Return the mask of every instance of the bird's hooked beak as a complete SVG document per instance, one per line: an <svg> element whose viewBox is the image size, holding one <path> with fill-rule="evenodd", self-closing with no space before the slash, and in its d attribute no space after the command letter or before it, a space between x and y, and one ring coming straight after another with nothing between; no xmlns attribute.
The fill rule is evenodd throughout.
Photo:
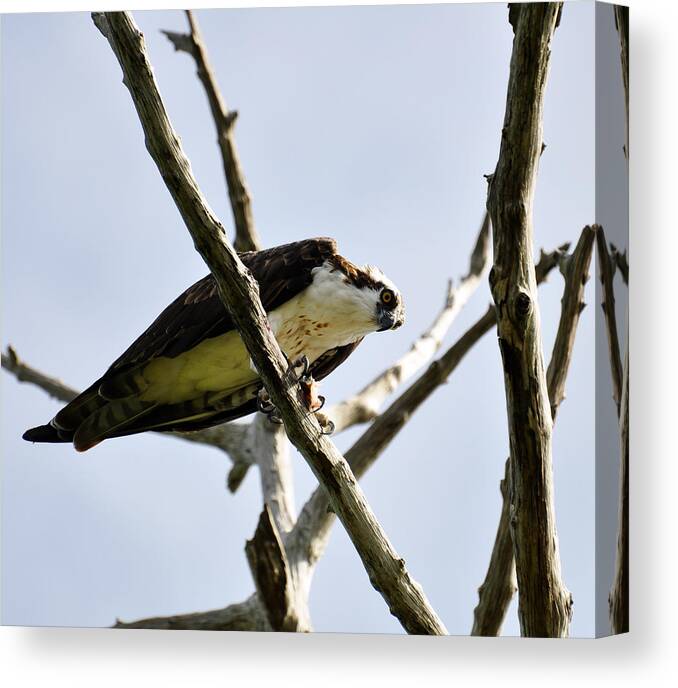
<svg viewBox="0 0 678 688"><path fill-rule="evenodd" d="M377 307L377 319L379 326L378 333L387 330L394 330L401 326L404 320L401 308L389 309L384 308L382 304L378 302Z"/></svg>

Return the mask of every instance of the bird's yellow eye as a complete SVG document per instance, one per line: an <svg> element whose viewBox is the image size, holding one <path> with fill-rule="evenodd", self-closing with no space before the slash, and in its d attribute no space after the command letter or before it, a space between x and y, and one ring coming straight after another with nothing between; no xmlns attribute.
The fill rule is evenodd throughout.
<svg viewBox="0 0 678 688"><path fill-rule="evenodd" d="M389 289L384 289L381 294L381 301L385 306L394 307L396 298L393 291Z"/></svg>

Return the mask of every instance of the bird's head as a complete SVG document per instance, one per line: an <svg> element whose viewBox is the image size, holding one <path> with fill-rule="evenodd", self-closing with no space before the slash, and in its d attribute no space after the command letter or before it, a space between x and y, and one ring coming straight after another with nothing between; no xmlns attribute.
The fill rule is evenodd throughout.
<svg viewBox="0 0 678 688"><path fill-rule="evenodd" d="M358 267L336 254L323 268L317 276L316 281L327 295L337 315L351 322L356 335L363 336L369 333L396 329L404 323L404 307L401 295L397 288L383 273L379 268L369 265Z"/></svg>
<svg viewBox="0 0 678 688"><path fill-rule="evenodd" d="M403 301L400 293L396 286L376 267L367 265L361 269L371 278L372 284L366 287L373 302L373 310L378 332L398 329L404 322L405 314Z"/></svg>

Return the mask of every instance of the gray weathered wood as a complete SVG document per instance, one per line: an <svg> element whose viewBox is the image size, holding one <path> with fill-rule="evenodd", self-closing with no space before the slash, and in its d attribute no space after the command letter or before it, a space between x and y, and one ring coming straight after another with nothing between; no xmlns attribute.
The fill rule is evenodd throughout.
<svg viewBox="0 0 678 688"><path fill-rule="evenodd" d="M609 357L611 368L612 392L618 417L620 413L623 374L618 333L613 280L616 268L616 263L609 254L604 231L601 226L597 234L597 251L600 279L602 287L602 307L605 318Z"/></svg>
<svg viewBox="0 0 678 688"><path fill-rule="evenodd" d="M133 622L116 621L114 628L142 629L183 630L198 630L263 631L271 631L272 629L257 595L253 595L243 602L232 604L221 609L170 616L147 618Z"/></svg>
<svg viewBox="0 0 678 688"><path fill-rule="evenodd" d="M490 285L497 312L498 336L504 371L510 446L510 464L511 526L519 592L519 614L521 633L526 636L562 637L568 635L572 600L562 581L555 520L551 448L552 425L541 343L539 310L532 254L532 210L538 163L543 146L542 133L543 102L550 55L550 42L559 20L562 3L511 4L509 16L515 32L510 69L505 116L497 167L489 182L488 207L494 231L494 264L490 276Z"/></svg>
<svg viewBox="0 0 678 688"><path fill-rule="evenodd" d="M237 252L254 251L262 248L252 212L251 195L247 185L234 138L234 125L237 118L237 112L228 110L226 103L217 85L217 81L195 16L191 10L186 10L190 30L187 34L168 31L162 31L172 43L177 51L186 52L192 56L196 64L198 77L204 87L216 129L218 146L221 153L222 163L235 225L235 234L234 247Z"/></svg>
<svg viewBox="0 0 678 688"><path fill-rule="evenodd" d="M269 623L274 631L299 631L299 620L296 614L295 599L292 576L284 545L279 531L272 517L269 506L265 504L253 538L246 543L245 550L259 598L266 612Z"/></svg>
<svg viewBox="0 0 678 688"><path fill-rule="evenodd" d="M609 607L612 633L617 634L629 632L629 577L630 573L629 564L629 351L627 346L624 368L619 427L620 451L619 508L617 546L614 581L609 596Z"/></svg>
<svg viewBox="0 0 678 688"><path fill-rule="evenodd" d="M615 566L615 576L609 597L610 618L613 634L629 632L629 487L629 331L627 314L626 354L622 373L622 385L619 417L620 455L619 504L617 550ZM615 21L620 39L620 54L625 100L625 144L624 148L628 172L629 154L629 8L615 5ZM625 250L622 254L611 245L612 258L621 271L624 281L628 286L628 264Z"/></svg>
<svg viewBox="0 0 678 688"><path fill-rule="evenodd" d="M580 315L584 307L584 289L589 276L589 268L597 226L585 227L572 255L562 254L559 263L565 281L561 303L561 313L547 374L547 384L552 417L555 422L557 410L564 397L565 382L572 358L577 327ZM500 484L502 499L502 508L494 544L485 578L479 589L479 601L474 611L474 623L470 634L481 636L499 636L509 606L517 589L514 554L510 528L510 496L508 488L510 458L505 463L505 475Z"/></svg>

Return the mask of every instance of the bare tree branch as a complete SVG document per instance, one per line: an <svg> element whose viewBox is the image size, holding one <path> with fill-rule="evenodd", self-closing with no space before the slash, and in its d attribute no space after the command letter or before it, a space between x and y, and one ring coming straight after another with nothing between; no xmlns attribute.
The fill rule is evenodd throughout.
<svg viewBox="0 0 678 688"><path fill-rule="evenodd" d="M597 246L598 262L602 287L602 307L605 317L611 372L613 396L616 406L618 417L620 412L623 370L621 360L617 326L613 280L616 267L608 252L604 231L602 227L597 232Z"/></svg>
<svg viewBox="0 0 678 688"><path fill-rule="evenodd" d="M172 127L159 94L142 36L129 13L93 13L95 22L109 42L122 68L125 84L130 92L145 133L146 144L194 240L197 249L214 275L220 297L229 311L256 367L284 423L288 436L304 457L319 481L328 491L332 504L361 558L373 585L383 596L391 611L410 633L445 634L446 629L428 602L420 586L412 578L375 517L344 458L322 433L317 421L305 408L297 390L284 381L287 364L269 326L258 295L258 286L228 242L223 228L207 204L192 174L188 160Z"/></svg>
<svg viewBox="0 0 678 688"><path fill-rule="evenodd" d="M233 604L221 609L166 617L158 617L148 618L128 623L117 620L114 628L160 629L167 630L210 630L253 631L268 631L272 630L257 595L253 594L244 602Z"/></svg>
<svg viewBox="0 0 678 688"><path fill-rule="evenodd" d="M580 315L584 307L584 289L589 277L589 267L596 233L598 226L584 227L577 245L572 255L561 255L560 268L565 280L561 305L561 315L547 373L547 384L552 416L554 421L560 404L565 397L564 391L566 378L572 358L577 327ZM496 537L485 578L478 591L480 600L474 611L474 622L471 634L478 636L494 636L499 635L510 603L517 589L515 563L510 527L510 497L508 487L510 459L506 459L504 479L499 483L503 502Z"/></svg>
<svg viewBox="0 0 678 688"><path fill-rule="evenodd" d="M265 608L270 625L276 631L297 631L299 624L295 611L292 575L280 533L272 517L269 507L265 503L254 537L246 543L245 549L260 600Z"/></svg>
<svg viewBox="0 0 678 688"><path fill-rule="evenodd" d="M518 589L517 584L515 562L510 526L511 507L508 482L509 484L510 458L505 461L505 476L500 482L500 491L502 498L502 509L488 568L485 578L478 590L479 603L474 610L474 621L471 636L499 636L508 609L513 598Z"/></svg>
<svg viewBox="0 0 678 688"><path fill-rule="evenodd" d="M584 227L574 252L570 255L561 256L560 269L565 281L561 306L561 313L549 365L546 374L548 395L551 408L551 417L555 421L559 406L565 398L565 384L574 349L574 344L580 315L586 305L584 299L585 286L589 279L589 269L593 248L594 239L601 228L597 225Z"/></svg>
<svg viewBox="0 0 678 688"><path fill-rule="evenodd" d="M532 256L532 210L537 167L542 148L542 125L543 103L550 53L549 45L559 19L562 3L512 4L509 17L515 32L510 70L505 117L498 163L489 183L488 207L494 231L494 265L490 274L490 284L497 311L498 335L504 370L511 455L510 485L512 534L519 592L519 615L522 634L526 636L557 637L567 636L571 614L571 596L562 583L556 531L551 454L551 419L541 343L538 302Z"/></svg>
<svg viewBox="0 0 678 688"><path fill-rule="evenodd" d="M615 23L620 39L620 50L621 68L625 99L625 143L624 150L627 163L629 158L629 7L618 5L614 5Z"/></svg>
<svg viewBox="0 0 678 688"><path fill-rule="evenodd" d="M611 241L609 245L610 251L610 256L622 276L624 284L628 286L629 276L629 269L627 251L620 252L616 246Z"/></svg>
<svg viewBox="0 0 678 688"><path fill-rule="evenodd" d="M196 63L198 76L205 90L217 132L217 142L220 150L235 226L234 249L239 252L260 250L261 244L254 221L251 205L251 197L245 179L235 142L233 131L238 112L229 111L219 89L195 15L190 9L186 13L191 31L187 34L168 31L162 31L172 43L177 51L183 51L192 56Z"/></svg>
<svg viewBox="0 0 678 688"><path fill-rule="evenodd" d="M444 307L430 328L424 332L407 353L362 389L359 393L329 409L326 413L334 423L337 432L357 423L366 422L376 418L382 405L388 396L401 384L411 377L440 348L443 339L456 317L480 284L481 278L489 262L489 247L490 229L489 216L485 214L470 260L468 273L461 279L458 286L454 287L451 281L448 286Z"/></svg>
<svg viewBox="0 0 678 688"><path fill-rule="evenodd" d="M629 631L629 349L627 345L624 367L619 431L621 456L620 461L620 487L617 548L615 568L615 578L609 596L609 607L612 631L615 634L625 633Z"/></svg>
<svg viewBox="0 0 678 688"><path fill-rule="evenodd" d="M629 632L629 439L629 329L627 311L626 353L622 374L621 397L619 412L620 462L618 529L617 551L615 566L615 577L609 596L609 607L612 631L616 634ZM620 39L621 67L625 98L625 154L628 173L629 150L629 7L615 6L615 21ZM612 259L619 268L625 282L628 286L628 264L625 251L622 255L611 243Z"/></svg>
<svg viewBox="0 0 678 688"><path fill-rule="evenodd" d="M80 392L66 385L59 380L48 376L32 368L21 361L13 347L8 345L6 354L3 352L1 356L1 363L2 367L14 375L21 382L27 382L35 385L41 388L50 396L60 401L69 402L76 397Z"/></svg>

